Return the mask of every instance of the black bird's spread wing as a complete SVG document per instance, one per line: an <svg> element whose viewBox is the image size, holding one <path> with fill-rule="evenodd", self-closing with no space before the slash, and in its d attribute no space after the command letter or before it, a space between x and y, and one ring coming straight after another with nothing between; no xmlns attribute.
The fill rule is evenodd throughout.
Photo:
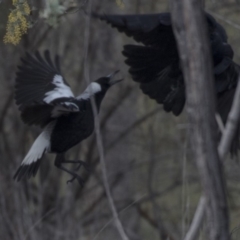
<svg viewBox="0 0 240 240"><path fill-rule="evenodd" d="M163 104L166 111L171 111L176 115L180 115L185 103L185 91L183 75L181 70L178 51L176 41L173 32L170 13L162 13L158 14L138 15L105 15L93 14L93 16L102 20L108 23L113 27L117 28L119 32L124 32L127 36L132 37L138 42L143 43L144 46L134 45L124 45L123 55L126 56L126 64L130 66L129 71L134 81L138 82L142 91L150 97L154 99L159 103ZM227 42L227 35L223 27L209 14L205 13L208 29L209 39L212 57L213 69L215 80L215 89L217 97L217 110L225 124L231 107L240 69L240 66L233 62L233 51L231 47ZM235 153L239 147L239 135L237 132L232 144L232 153Z"/></svg>
<svg viewBox="0 0 240 240"><path fill-rule="evenodd" d="M113 27L117 28L120 32L124 32L128 36L133 37L136 41L144 44L144 46L130 45L124 46L123 55L127 57L125 63L131 67L129 71L132 76L133 80L140 83L140 87L145 94L154 99L159 103L163 104L166 111L172 111L175 115L179 115L184 107L185 99L185 94L183 76L180 66L179 56L176 41L173 32L170 13L161 13L159 14L135 15L103 15L93 14L93 16L107 22ZM213 17L206 13L206 18L208 26L209 36L212 53L216 85L218 85L218 75L220 75L232 64L233 52L231 46L227 42L227 36L225 31L221 25L217 23ZM224 85L220 80L218 89L227 90L220 87Z"/></svg>
<svg viewBox="0 0 240 240"><path fill-rule="evenodd" d="M124 46L123 55L127 57L125 63L130 66L129 71L134 81L140 83L141 90L151 98L155 99L159 103L163 104L166 112L172 111L175 115L179 115L184 107L185 99L185 93L182 73L179 68L179 60L176 42L171 24L171 18L169 13L162 13L160 14L138 15L99 15L95 16L111 24L112 26L117 28L120 32L124 32L128 36L133 37L136 41L144 44L146 46L132 45L128 45Z"/></svg>
<svg viewBox="0 0 240 240"><path fill-rule="evenodd" d="M74 102L75 99L70 87L61 74L59 59L58 55L55 57L55 61L53 63L48 50L46 50L43 58L37 51L34 56L27 53L25 58L22 59L22 65L18 67L19 71L17 73L15 89L15 95L16 103L19 107L23 121L28 124L34 124L44 126L50 121L62 114L74 111L79 111L78 106Z"/></svg>
<svg viewBox="0 0 240 240"><path fill-rule="evenodd" d="M159 103L164 105L164 109L168 112L172 111L175 115L179 115L184 107L185 99L185 92L184 87L183 76L179 68L178 57L176 54L169 55L163 51L166 50L159 49L152 47L144 46L124 45L123 55L127 57L126 63L130 66L129 72L132 76L133 80L139 83L141 90L151 98L156 100Z"/></svg>
<svg viewBox="0 0 240 240"><path fill-rule="evenodd" d="M169 13L162 13L160 14L153 14L131 15L103 15L93 14L93 16L98 18L109 23L113 27L117 28L119 32L124 32L127 36L132 37L138 42L140 42L147 46L153 46L159 48L160 44L164 50L167 46L166 52L169 50L173 50L174 45L176 46L172 28L171 23L171 17Z"/></svg>

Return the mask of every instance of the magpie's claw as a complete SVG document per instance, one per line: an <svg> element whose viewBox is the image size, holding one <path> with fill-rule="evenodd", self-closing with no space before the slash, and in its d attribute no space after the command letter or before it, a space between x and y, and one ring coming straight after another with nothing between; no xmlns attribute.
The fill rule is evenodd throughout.
<svg viewBox="0 0 240 240"><path fill-rule="evenodd" d="M72 183L76 178L78 182L81 186L82 188L84 185L84 180L78 175L74 173L72 175L73 177L65 183L68 183L66 184Z"/></svg>

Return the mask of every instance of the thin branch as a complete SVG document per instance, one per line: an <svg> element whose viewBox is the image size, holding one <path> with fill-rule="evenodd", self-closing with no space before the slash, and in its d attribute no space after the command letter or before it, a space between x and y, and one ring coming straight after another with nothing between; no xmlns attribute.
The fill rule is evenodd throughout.
<svg viewBox="0 0 240 240"><path fill-rule="evenodd" d="M240 30L240 25L239 25L235 23L230 20L227 19L223 16L211 11L211 10L208 9L207 11L213 15L215 17L223 21L233 27L237 29L238 30Z"/></svg>
<svg viewBox="0 0 240 240"><path fill-rule="evenodd" d="M156 107L155 109L145 114L145 115L138 119L132 124L128 127L114 140L107 146L106 145L106 149L110 149L112 148L120 141L125 137L134 129L145 121L159 112L162 108L163 107Z"/></svg>
<svg viewBox="0 0 240 240"><path fill-rule="evenodd" d="M224 133L224 129L225 127L223 122L222 119L218 113L215 114L216 121L220 130L222 134Z"/></svg>
<svg viewBox="0 0 240 240"><path fill-rule="evenodd" d="M2 131L4 123L4 121L7 115L7 113L11 105L13 98L14 94L12 92L8 97L3 107L3 109L1 113L0 122L0 132Z"/></svg>
<svg viewBox="0 0 240 240"><path fill-rule="evenodd" d="M109 202L110 208L112 212L115 225L120 235L123 240L128 240L128 238L120 221L111 193L110 188L107 177L107 172L106 168L104 152L101 134L100 129L100 123L97 110L96 104L93 98L91 98L91 102L93 109L94 116L95 122L95 130L97 142L98 149L100 158L101 166L103 177L103 182L108 200ZM84 73L85 79L88 84L90 83L88 61L87 63L88 55L88 47L90 28L90 20L91 16L89 15L90 16L86 16L85 38L84 55ZM89 0L88 5L88 12L91 12L92 1L90 0Z"/></svg>
<svg viewBox="0 0 240 240"><path fill-rule="evenodd" d="M191 224L189 229L184 239L185 240L192 240L196 239L198 235L199 229L202 224L205 212L206 204L206 199L204 195L202 195L200 199Z"/></svg>
<svg viewBox="0 0 240 240"><path fill-rule="evenodd" d="M113 148L132 132L132 131L147 120L155 115L160 111L162 107L158 107L153 110L145 114L134 122L117 136L115 139L116 140L111 141L105 148L106 152L107 152ZM94 170L99 161L99 157L97 157L92 160L91 165L92 170ZM74 197L78 198L81 194L82 192L81 188L80 190L76 192L76 196ZM90 174L86 175L85 181L89 180ZM91 155L90 152L87 159L91 159ZM90 147L94 148L93 147L93 143L92 141Z"/></svg>
<svg viewBox="0 0 240 240"><path fill-rule="evenodd" d="M218 148L220 158L223 160L226 155L229 151L234 135L235 133L236 135L237 126L239 122L240 116L240 86L239 81L240 83L240 76L238 79L238 83L236 91L234 97L231 109L227 119L227 122Z"/></svg>
<svg viewBox="0 0 240 240"><path fill-rule="evenodd" d="M50 215L58 209L54 208L52 209L51 209L48 211L39 219L30 227L25 236L24 240L28 240L27 239L29 235L35 227Z"/></svg>
<svg viewBox="0 0 240 240"><path fill-rule="evenodd" d="M158 228L160 238L162 239L166 239L169 237L169 233L166 228L163 222L162 218L160 214L161 211L154 197L153 198L154 192L152 186L152 184L154 177L155 164L156 158L154 158L155 150L155 144L156 146L154 132L152 126L152 124L149 128L149 136L153 136L150 139L149 143L150 161L148 172L148 176L147 187L150 198L151 204L152 204L153 214L155 219L157 230Z"/></svg>
<svg viewBox="0 0 240 240"><path fill-rule="evenodd" d="M145 194L141 196L141 197L134 201L119 212L119 214L122 214L131 207L137 203L139 202L137 201L139 201L147 195L148 194ZM93 239L94 240L96 240L99 235L111 222L115 220L113 217L112 219L107 222L103 227L97 234Z"/></svg>
<svg viewBox="0 0 240 240"><path fill-rule="evenodd" d="M156 220L151 217L148 212L148 211L143 210L143 208L139 205L137 203L137 208L138 212L140 215L142 217L153 227L157 229L159 228L159 225ZM166 229L164 229L165 233L164 231L164 238L161 237L161 239L175 240L176 239L171 233L166 231Z"/></svg>

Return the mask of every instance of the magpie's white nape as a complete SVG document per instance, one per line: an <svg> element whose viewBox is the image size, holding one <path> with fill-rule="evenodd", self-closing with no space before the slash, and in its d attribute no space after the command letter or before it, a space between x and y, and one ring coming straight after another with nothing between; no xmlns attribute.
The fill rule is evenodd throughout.
<svg viewBox="0 0 240 240"><path fill-rule="evenodd" d="M24 122L29 125L38 125L43 128L42 132L36 139L14 176L17 181L27 177L28 178L35 176L39 168L44 153L53 153L57 154L55 161L55 166L73 176L68 182L73 182L76 178L82 186L84 182L78 174L62 166L62 163L78 164L78 169L83 166L87 169L86 163L80 160L65 160L65 152L77 144L91 135L94 129L94 116L90 98L94 97L99 112L101 103L106 93L111 86L121 81L122 79L115 80L114 76L120 71L116 71L106 77L102 77L91 83L87 87L84 92L77 97L75 97L69 85L62 75L58 56L56 55L54 61L52 61L48 50L46 50L43 58L38 51L33 55L27 53L25 57L21 59L22 63L18 68L15 86L15 99L21 113L21 117Z"/></svg>

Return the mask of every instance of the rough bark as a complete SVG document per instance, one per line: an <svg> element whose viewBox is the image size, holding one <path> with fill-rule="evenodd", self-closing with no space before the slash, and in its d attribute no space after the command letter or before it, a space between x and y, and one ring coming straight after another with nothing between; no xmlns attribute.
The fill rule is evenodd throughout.
<svg viewBox="0 0 240 240"><path fill-rule="evenodd" d="M206 209L207 223L207 238L213 240L225 240L229 238L229 227L227 203L225 189L225 183L223 175L223 170L217 150L217 127L215 119L215 100L213 88L213 78L208 39L203 12L201 8L201 1L197 0L172 0L171 5L173 26L180 54L181 62L185 80L187 100L187 110L191 129L190 134L193 149L201 180L203 189L207 203Z"/></svg>

